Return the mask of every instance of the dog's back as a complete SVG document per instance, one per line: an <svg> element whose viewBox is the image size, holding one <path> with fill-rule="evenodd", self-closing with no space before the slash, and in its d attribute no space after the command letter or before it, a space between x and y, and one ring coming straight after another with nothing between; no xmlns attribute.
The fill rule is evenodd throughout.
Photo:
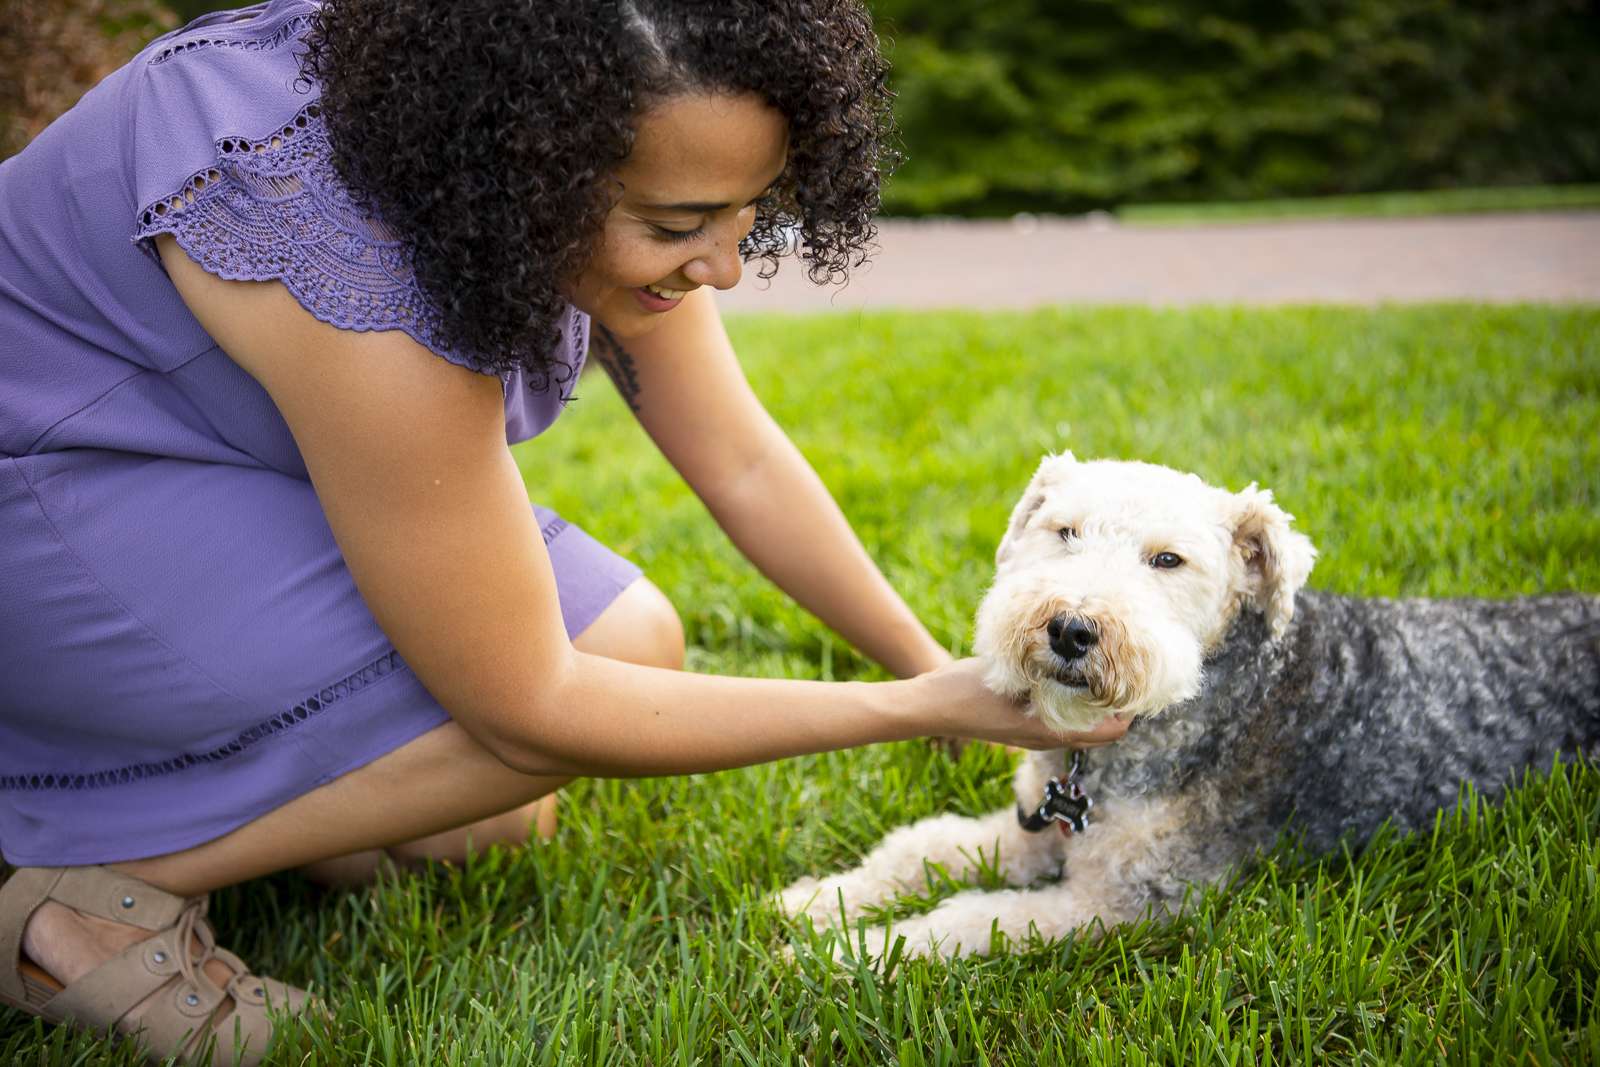
<svg viewBox="0 0 1600 1067"><path fill-rule="evenodd" d="M1175 722L1148 724L1154 732L1182 739L1167 768L1175 776L1199 763L1215 763L1205 774L1218 782L1227 819L1268 836L1292 819L1314 849L1330 848L1342 838L1364 839L1387 819L1408 830L1425 824L1439 808L1454 804L1463 781L1492 797L1525 768L1547 766L1559 755L1594 754L1600 744L1600 598L1570 594L1499 600L1372 600L1301 591L1292 625L1275 646L1264 643L1261 627L1243 618L1208 667L1206 689L1194 700L1167 713ZM1184 718L1204 723L1199 732L1179 724ZM1103 787L1117 789L1114 773Z"/></svg>

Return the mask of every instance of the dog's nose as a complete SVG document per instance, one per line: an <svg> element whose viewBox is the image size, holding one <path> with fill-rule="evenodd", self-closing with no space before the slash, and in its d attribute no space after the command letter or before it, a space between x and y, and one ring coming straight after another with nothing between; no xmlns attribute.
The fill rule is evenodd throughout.
<svg viewBox="0 0 1600 1067"><path fill-rule="evenodd" d="M1099 639L1093 625L1079 616L1055 616L1047 623L1047 631L1052 650L1064 660L1071 661L1083 658Z"/></svg>

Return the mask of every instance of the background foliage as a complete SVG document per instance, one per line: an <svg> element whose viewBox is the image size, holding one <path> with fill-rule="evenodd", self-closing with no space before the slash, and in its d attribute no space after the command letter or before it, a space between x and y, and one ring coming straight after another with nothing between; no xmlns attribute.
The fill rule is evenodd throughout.
<svg viewBox="0 0 1600 1067"><path fill-rule="evenodd" d="M0 160L17 153L60 113L70 108L85 91L116 69L154 37L178 24L178 17L158 0L0 0Z"/></svg>
<svg viewBox="0 0 1600 1067"><path fill-rule="evenodd" d="M1080 210L1135 202L1233 200L1390 190L1600 181L1600 2L1589 0L1080 0L869 0L890 50L908 162L887 188L889 214L993 214ZM0 0L0 158L19 150L46 122L158 32L234 0Z"/></svg>
<svg viewBox="0 0 1600 1067"><path fill-rule="evenodd" d="M918 0L870 0L891 53L908 161L887 192L890 214L978 214L1081 209L1133 201L1235 199L1401 189L1585 181L1600 177L1600 5L1573 0L1003 0L931 4Z"/></svg>

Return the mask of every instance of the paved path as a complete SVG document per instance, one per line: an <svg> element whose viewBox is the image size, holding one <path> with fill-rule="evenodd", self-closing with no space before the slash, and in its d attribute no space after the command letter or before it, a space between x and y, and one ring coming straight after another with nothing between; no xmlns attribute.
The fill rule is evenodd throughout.
<svg viewBox="0 0 1600 1067"><path fill-rule="evenodd" d="M881 253L843 289L812 286L795 263L786 263L767 289L750 271L739 287L718 297L724 311L806 311L944 307L1013 308L1055 303L1186 305L1200 303L1276 304L1313 302L1361 304L1428 301L1600 303L1600 212L1160 226L1121 226L1107 220L1052 218L1016 221L885 221L880 232Z"/></svg>

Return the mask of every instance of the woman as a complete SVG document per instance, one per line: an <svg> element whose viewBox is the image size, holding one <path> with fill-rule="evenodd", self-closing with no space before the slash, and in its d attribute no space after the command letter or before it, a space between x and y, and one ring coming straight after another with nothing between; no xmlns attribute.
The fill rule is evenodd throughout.
<svg viewBox="0 0 1600 1067"><path fill-rule="evenodd" d="M214 943L201 917L209 890L296 865L328 877L362 875L383 856L461 858L466 846L525 840L535 804L575 776L681 774L930 733L1041 747L1062 741L983 688L973 661L952 662L875 569L814 474L746 387L709 292L736 284L747 256L774 258L794 229L816 280L844 277L870 236L889 124L883 67L867 17L854 0L544 4L526 0L278 0L204 19L153 43L0 171L0 710L0 850L18 870L0 891L0 997L49 1018L137 1031L157 1055L242 1044L253 1063L271 1035L263 1004L299 1009L302 993L255 977ZM553 422L581 365L592 322L599 354L646 429L743 551L772 579L903 682L835 684L683 675L681 627L671 605L635 568L551 512L532 508L508 448ZM1111 721L1077 743L1112 741L1123 727Z"/></svg>

